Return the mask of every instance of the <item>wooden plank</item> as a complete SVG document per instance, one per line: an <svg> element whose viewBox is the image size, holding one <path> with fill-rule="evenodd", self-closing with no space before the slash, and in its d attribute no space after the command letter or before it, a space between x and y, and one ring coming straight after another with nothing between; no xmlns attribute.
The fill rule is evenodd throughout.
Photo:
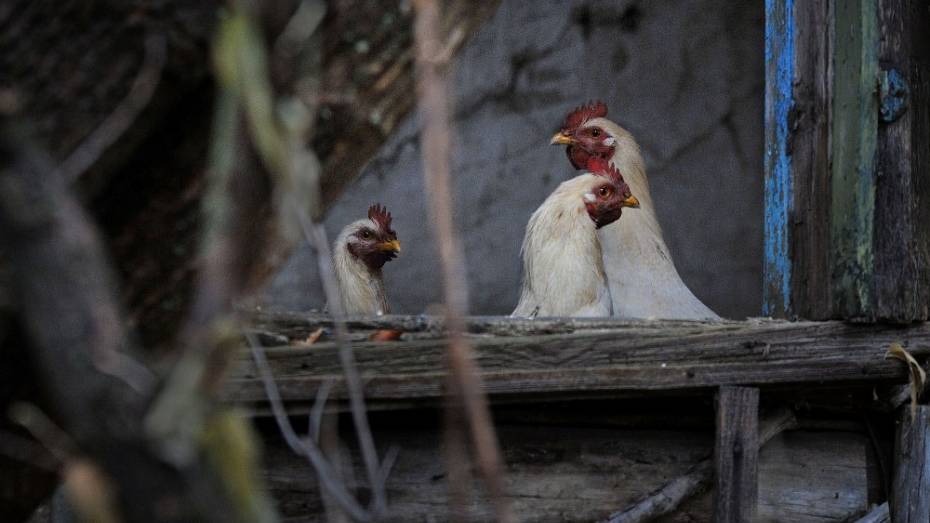
<svg viewBox="0 0 930 523"><path fill-rule="evenodd" d="M924 35L930 19L925 2L913 0L879 0L881 36L879 52L884 85L893 84L897 78L908 91L905 95L884 98L882 105L882 122L878 130L878 163L874 245L875 267L875 313L877 317L894 321L915 321L928 319L930 300L930 228L925 225L930 222L930 170L926 145L930 139L930 65L930 45Z"/></svg>
<svg viewBox="0 0 930 523"><path fill-rule="evenodd" d="M875 203L875 183L878 117L878 40L877 3L873 0L837 1L834 6L834 70L831 133L832 168L831 191L832 196L831 225L832 294L837 314L842 318L872 319L875 311L872 306L872 277L874 269L873 242Z"/></svg>
<svg viewBox="0 0 930 523"><path fill-rule="evenodd" d="M685 474L664 485L660 489L634 504L610 516L606 523L636 523L652 520L675 511L681 503L707 487L714 476L714 468L711 459L705 459L693 467ZM758 449L783 431L797 427L797 420L791 410L783 409L761 422L758 435Z"/></svg>
<svg viewBox="0 0 930 523"><path fill-rule="evenodd" d="M793 108L793 74L795 46L794 0L766 0L765 55L766 77L765 104L765 204L763 286L763 314L768 316L789 317L792 310L792 262L789 247L789 235L792 205L793 177L789 147L789 133Z"/></svg>
<svg viewBox="0 0 930 523"><path fill-rule="evenodd" d="M758 420L759 388L725 386L720 388L717 399L716 434L714 457L715 479L714 521L725 523L753 521L757 509L758 487Z"/></svg>
<svg viewBox="0 0 930 523"><path fill-rule="evenodd" d="M789 152L793 193L793 206L788 227L792 269L791 288L791 307L786 316L822 320L833 318L829 253L830 249L830 221L831 183L829 151L832 77L831 50L833 24L832 1L803 1L794 3L792 15L795 19L794 42L795 52L791 83L791 107L787 148Z"/></svg>
<svg viewBox="0 0 930 523"><path fill-rule="evenodd" d="M713 441L711 432L612 429L590 426L585 428L499 424L500 443L508 470L509 498L522 521L592 522L606 520L611 512L646 496L670 480L679 477L712 452ZM867 502L864 481L864 447L866 440L861 434L802 430L775 437L760 455L760 520L803 523L846 520L864 510ZM441 433L437 427L426 424L395 423L389 428L374 420L375 438L382 450L397 445L400 451L387 483L390 511L389 521L446 521L448 488L441 452ZM285 521L325 521L314 471L273 435L265 441L265 479ZM709 504L683 508L662 521L710 522L712 517ZM473 488L476 498L469 501L471 521L489 521L494 518L482 489ZM349 488L365 490L364 471L356 450L349 444L352 455L348 462L356 472L350 475ZM805 486L804 496L798 496L798 481ZM346 432L344 441L351 441L352 435Z"/></svg>
<svg viewBox="0 0 930 523"><path fill-rule="evenodd" d="M487 391L498 400L528 394L567 396L593 392L632 393L710 389L723 385L784 386L790 384L825 385L906 381L908 373L901 362L883 359L889 343L902 342L918 359L930 355L930 325L920 324L907 327L853 325L839 322L774 322L770 321L662 327L663 322L642 322L600 332L502 338L477 336L472 341ZM374 401L422 400L440 398L442 393L444 339L403 342L356 344L355 354L365 381L366 396ZM312 401L319 384L334 379L333 399L344 397L337 348L327 342L303 348L287 347L268 349L268 356L284 398L291 401ZM249 360L240 363L227 387L225 396L232 401L263 402L265 395Z"/></svg>
<svg viewBox="0 0 930 523"><path fill-rule="evenodd" d="M892 519L897 523L926 523L930 518L930 443L930 406L919 405L915 417L911 418L910 411L905 409L897 429L895 452L895 467L890 504Z"/></svg>
<svg viewBox="0 0 930 523"><path fill-rule="evenodd" d="M667 329L671 327L687 327L703 329L710 325L738 325L739 322L724 320L709 322L689 320L665 320L659 321L627 320L616 318L577 318L565 317L532 319L504 316L470 316L465 318L464 330L470 334L484 334L498 336L519 336L557 334L628 327L647 329ZM324 336L335 327L331 315L313 312L245 310L240 312L244 315L243 319L253 331L265 334L269 339L279 336L294 340L302 340L319 329L324 329ZM445 332L445 317L425 315L382 315L378 316L355 316L346 318L346 326L354 333L361 331L368 333L379 330L400 330L407 334L420 333L442 336Z"/></svg>

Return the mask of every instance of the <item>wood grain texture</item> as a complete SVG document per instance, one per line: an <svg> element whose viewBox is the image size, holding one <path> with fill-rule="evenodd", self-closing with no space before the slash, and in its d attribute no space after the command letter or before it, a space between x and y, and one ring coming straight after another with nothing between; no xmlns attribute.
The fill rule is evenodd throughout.
<svg viewBox="0 0 930 523"><path fill-rule="evenodd" d="M794 0L765 0L765 55L766 84L765 93L765 208L763 282L763 314L778 317L790 317L792 309L792 282L793 262L790 247L790 219L793 202L793 185L794 179L789 141L793 108L793 89L795 54L795 29Z"/></svg>
<svg viewBox="0 0 930 523"><path fill-rule="evenodd" d="M510 499L522 521L555 522L585 522L606 520L613 511L645 496L683 474L712 453L712 435L708 432L609 429L595 427L512 425L499 425L502 450L507 464ZM760 456L759 519L765 521L820 522L843 521L864 511L866 507L865 468L863 435L850 433L794 431L775 437ZM380 426L375 422L375 436L382 450L396 444L400 449L397 462L388 480L389 502L393 512L390 521L445 521L447 517L447 481L441 458L441 434L435 426L401 427ZM294 457L283 444L271 437L266 444L266 478L286 522L310 522L323 520L316 479L307 465ZM701 498L658 521L711 522L710 504ZM493 516L482 489L473 489L477 496L469 501L469 521L491 521ZM347 472L351 487L366 492L359 478L364 477L358 455L351 451Z"/></svg>
<svg viewBox="0 0 930 523"><path fill-rule="evenodd" d="M788 138L787 148L790 154L793 195L793 203L788 231L792 268L790 307L784 316L820 320L833 318L833 303L831 297L830 258L831 189L830 152L830 123L832 96L832 61L833 1L803 1L794 3L792 15L795 19L794 44L795 50L792 77L791 109L788 124L792 130Z"/></svg>
<svg viewBox="0 0 930 523"><path fill-rule="evenodd" d="M879 57L883 73L899 73L910 89L903 114L894 121L881 123L878 130L878 169L876 183L875 235L874 239L875 273L874 285L875 315L880 318L901 322L927 320L930 303L930 207L930 167L926 144L930 138L930 46L925 34L930 18L924 2L913 0L880 0L879 5L880 38Z"/></svg>
<svg viewBox="0 0 930 523"><path fill-rule="evenodd" d="M831 136L832 173L831 182L831 253L832 295L837 316L845 318L873 319L875 311L872 306L872 279L874 268L873 244L875 203L875 182L878 118L878 35L877 6L874 0L835 1L834 8L834 66Z"/></svg>
<svg viewBox="0 0 930 523"><path fill-rule="evenodd" d="M897 429L895 449L895 462L890 507L892 518L896 523L927 522L930 518L930 452L930 406L919 405L915 417L911 418L909 411L905 410Z"/></svg>
<svg viewBox="0 0 930 523"><path fill-rule="evenodd" d="M542 336L498 337L476 337L472 341L485 386L493 401L530 395L567 396L588 393L643 393L649 391L678 391L709 390L722 385L783 386L794 384L813 386L906 381L907 373L902 363L883 358L890 342L903 343L918 359L930 355L930 325L897 326L864 326L834 322L745 322L685 325L661 322L619 322L616 328L601 331ZM365 382L366 396L374 402L437 400L442 393L444 339L361 344L355 345L356 357ZM313 401L318 386L325 381L335 380L333 398L344 398L337 349L328 342L306 347L281 347L266 350L285 401ZM242 402L264 402L264 392L249 361L243 360L227 385L226 398Z"/></svg>
<svg viewBox="0 0 930 523"><path fill-rule="evenodd" d="M759 444L758 421L759 392L758 388L725 386L720 388L717 399L716 434L714 456L715 484L714 507L714 521L725 523L736 522L744 523L753 521L757 510L758 484L758 454Z"/></svg>
<svg viewBox="0 0 930 523"><path fill-rule="evenodd" d="M855 523L891 523L889 506L887 502L885 502L877 506L862 517L856 520Z"/></svg>
<svg viewBox="0 0 930 523"><path fill-rule="evenodd" d="M611 515L606 523L639 523L652 520L673 512L685 501L709 486L714 476L714 465L712 460L708 458L695 465L688 472L664 485L647 497L626 508ZM797 427L797 419L790 409L782 409L761 422L758 433L758 450L783 431Z"/></svg>

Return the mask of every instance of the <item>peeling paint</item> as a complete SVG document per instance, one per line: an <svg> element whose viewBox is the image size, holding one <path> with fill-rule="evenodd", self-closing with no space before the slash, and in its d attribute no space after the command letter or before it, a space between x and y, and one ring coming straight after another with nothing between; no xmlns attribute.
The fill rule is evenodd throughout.
<svg viewBox="0 0 930 523"><path fill-rule="evenodd" d="M792 198L791 160L788 144L793 98L792 82L793 78L795 25L793 16L794 0L766 0L765 53L766 76L765 111L766 145L765 156L765 210L763 287L763 315L788 316L791 310L791 264L789 244L789 233Z"/></svg>

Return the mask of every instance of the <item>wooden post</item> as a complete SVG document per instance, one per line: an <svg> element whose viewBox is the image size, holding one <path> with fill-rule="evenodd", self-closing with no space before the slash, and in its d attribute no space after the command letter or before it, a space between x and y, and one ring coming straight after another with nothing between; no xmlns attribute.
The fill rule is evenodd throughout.
<svg viewBox="0 0 930 523"><path fill-rule="evenodd" d="M930 42L926 37L926 28L930 26L930 15L925 1L909 0L879 0L880 45L879 56L881 67L879 123L875 229L875 297L878 317L906 319L927 319L930 302L930 203L930 150L927 145L930 138Z"/></svg>
<svg viewBox="0 0 930 523"><path fill-rule="evenodd" d="M930 406L921 405L917 407L916 415L912 418L908 408L903 409L902 419L898 426L895 447L895 467L890 504L891 519L896 523L925 523L930 520Z"/></svg>
<svg viewBox="0 0 930 523"><path fill-rule="evenodd" d="M766 105L764 314L788 318L882 320L904 322L928 320L930 281L930 206L918 204L930 198L927 151L916 145L928 143L930 84L930 52L921 35L929 17L924 3L917 0L809 0L766 0Z"/></svg>
<svg viewBox="0 0 930 523"><path fill-rule="evenodd" d="M725 386L720 388L717 400L717 412L716 439L714 457L715 467L714 521L719 523L748 522L753 520L756 510L758 491L758 414L759 392L758 388Z"/></svg>

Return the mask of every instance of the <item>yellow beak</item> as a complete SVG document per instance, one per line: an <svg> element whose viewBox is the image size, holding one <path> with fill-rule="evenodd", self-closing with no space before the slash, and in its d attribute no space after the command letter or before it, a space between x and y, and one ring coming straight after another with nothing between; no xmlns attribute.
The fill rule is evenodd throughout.
<svg viewBox="0 0 930 523"><path fill-rule="evenodd" d="M571 137L560 132L554 135L550 141L550 145L570 145L574 143L574 139Z"/></svg>
<svg viewBox="0 0 930 523"><path fill-rule="evenodd" d="M377 244L378 249L381 251L389 251L391 252L400 253L401 249L401 245L399 240L390 240L392 241L382 242Z"/></svg>
<svg viewBox="0 0 930 523"><path fill-rule="evenodd" d="M640 203L636 197L632 195L622 201L621 206L624 207L638 208L640 205Z"/></svg>

